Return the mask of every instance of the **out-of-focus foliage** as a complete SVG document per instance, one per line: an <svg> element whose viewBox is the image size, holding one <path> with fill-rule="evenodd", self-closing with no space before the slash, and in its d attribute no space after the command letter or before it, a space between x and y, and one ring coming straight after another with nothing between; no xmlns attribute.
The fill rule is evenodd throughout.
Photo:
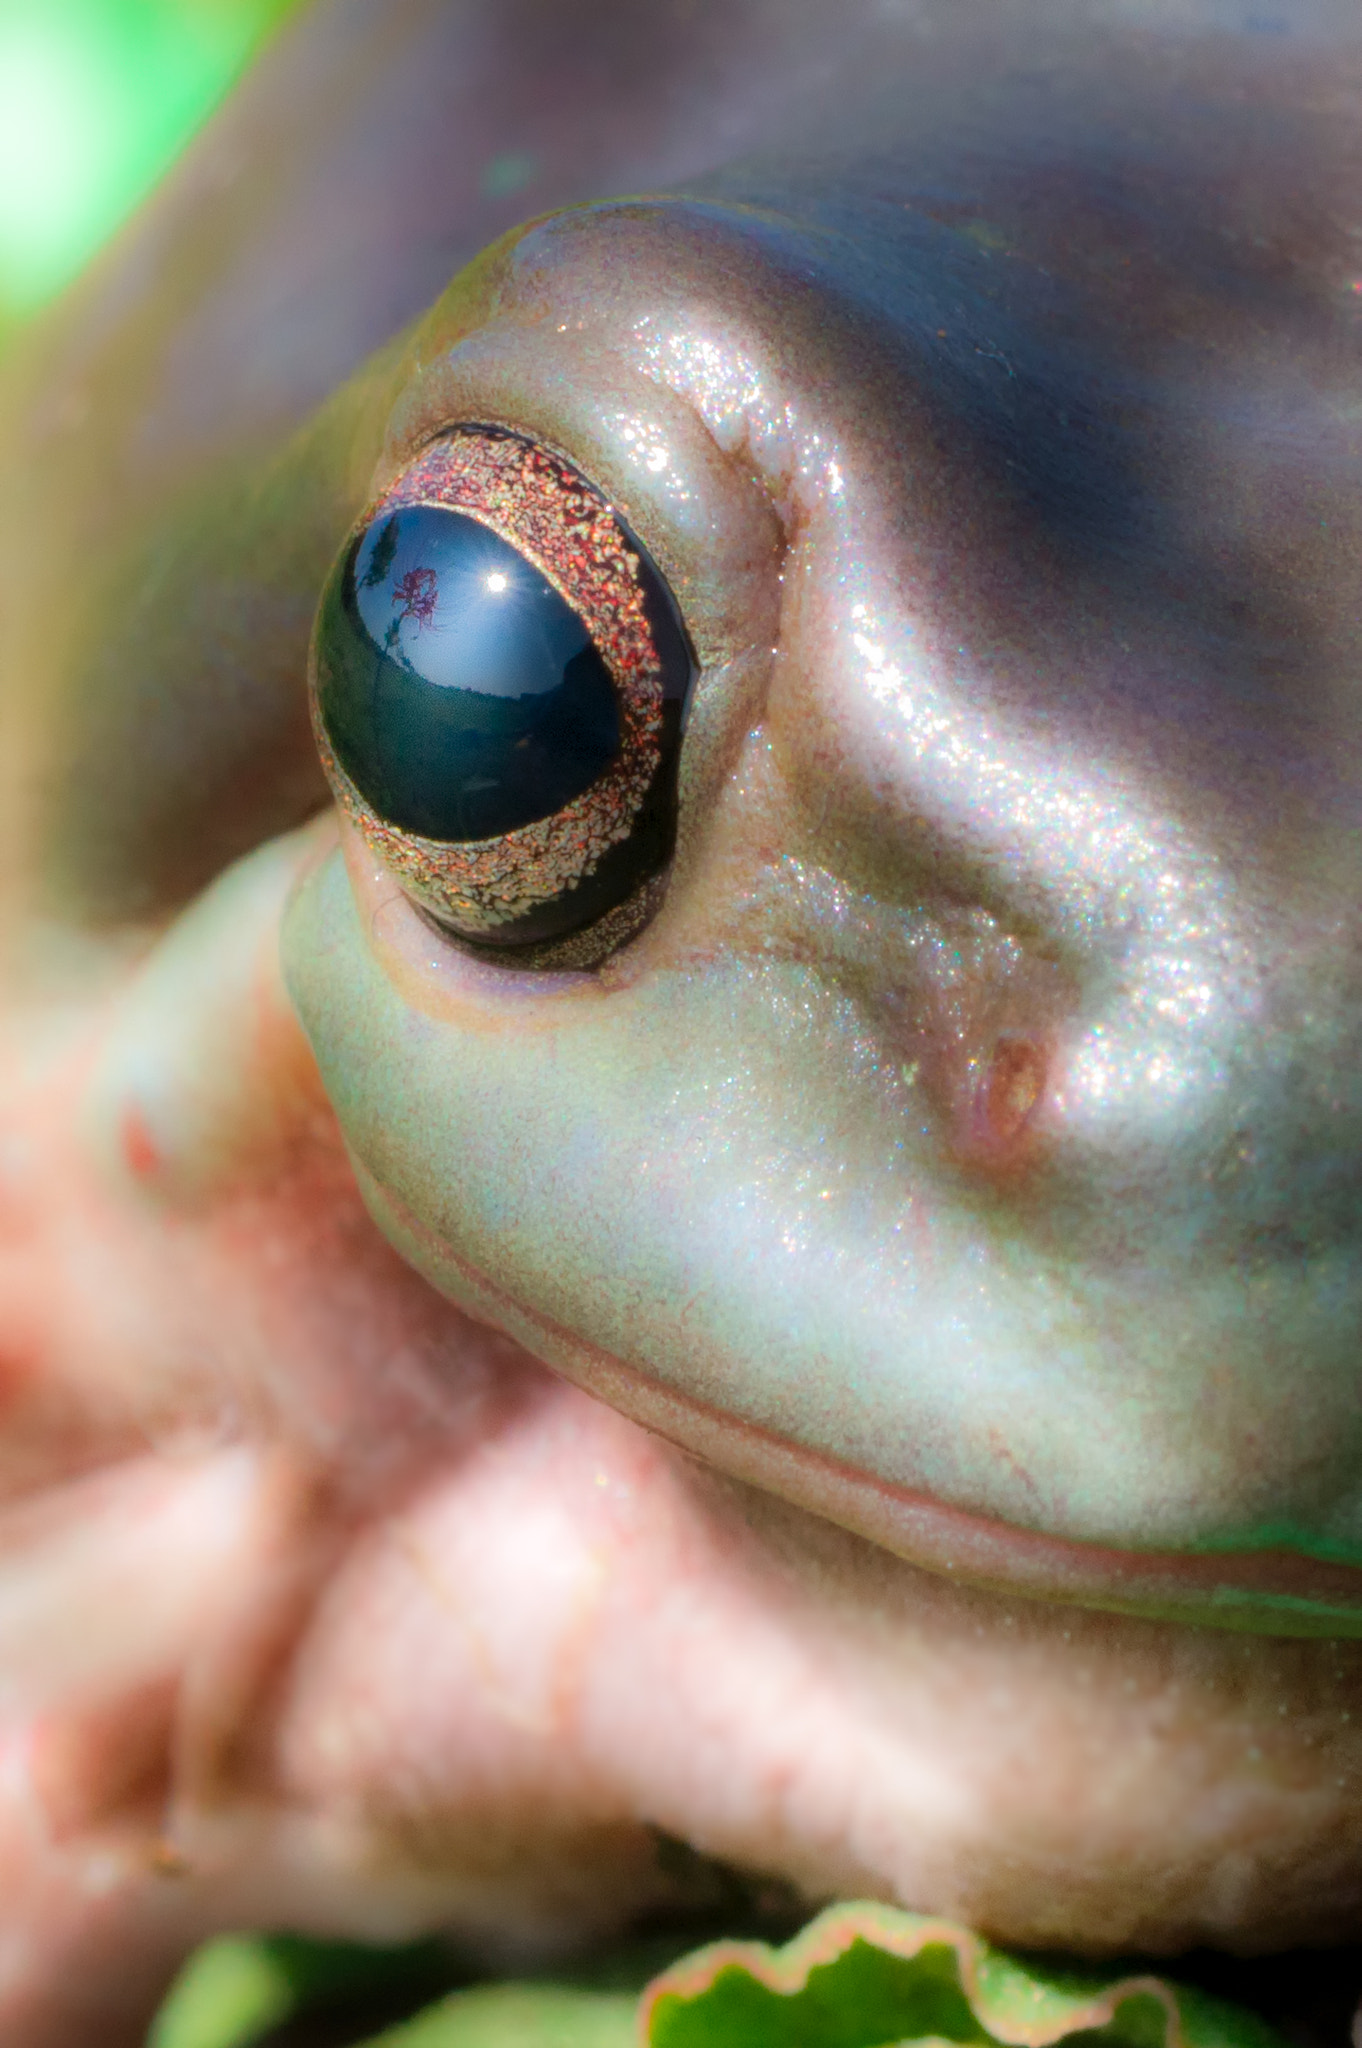
<svg viewBox="0 0 1362 2048"><path fill-rule="evenodd" d="M81 267L162 174L294 0L0 0L0 333L55 294Z"/></svg>
<svg viewBox="0 0 1362 2048"><path fill-rule="evenodd" d="M671 1964L636 1997L618 1983L484 1986L456 1992L404 2022L367 2038L366 2048L643 2048L893 2048L912 2042L931 2048L1284 2048L1278 2035L1255 2015L1159 1977L1055 1969L1009 1956L962 1927L868 1902L830 1908L783 1950L752 1942L720 1942ZM308 2005L328 1992L327 1968L355 1968L338 1947L325 1967L299 1971L268 1941L233 1940L211 1944L192 1960L161 2016L148 2048L248 2048ZM332 1983L328 2003L338 2014L343 2008Z"/></svg>

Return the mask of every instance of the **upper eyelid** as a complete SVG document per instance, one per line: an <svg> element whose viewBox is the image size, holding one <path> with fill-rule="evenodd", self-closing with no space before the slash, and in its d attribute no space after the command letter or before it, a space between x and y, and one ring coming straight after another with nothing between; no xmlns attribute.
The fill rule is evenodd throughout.
<svg viewBox="0 0 1362 2048"><path fill-rule="evenodd" d="M531 438L564 457L595 486L642 542L678 600L700 669L712 670L752 647L771 644L778 615L784 538L767 494L745 466L723 452L689 402L642 375L636 365L593 336L592 347L567 352L556 336L551 347L537 330L506 326L470 335L413 375L394 407L374 481L374 494L412 462L419 450L463 420L479 420ZM677 505L621 439L620 425L647 418L654 422L686 477L688 504Z"/></svg>

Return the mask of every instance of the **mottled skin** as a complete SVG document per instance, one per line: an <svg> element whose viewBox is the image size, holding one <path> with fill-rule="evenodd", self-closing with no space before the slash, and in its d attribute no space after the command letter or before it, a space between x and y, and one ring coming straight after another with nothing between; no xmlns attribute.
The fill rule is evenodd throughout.
<svg viewBox="0 0 1362 2048"><path fill-rule="evenodd" d="M772 0L332 0L284 39L124 240L9 362L0 391L4 1061L0 1073L0 1898L0 2033L9 2048L131 2043L185 1946L223 1924L394 1936L445 1927L495 1966L605 1937L686 1893L656 1830L817 1898L870 1893L952 1913L1005 1939L1106 1951L1339 1940L1362 1923L1362 1403L1358 1397L1362 803L1358 323L1362 318L1362 48L1351 9L1059 9ZM676 862L661 914L592 975L488 966L431 934L358 842L339 846L306 725L306 634L324 571L368 496L431 431L459 419L502 421L562 447L620 506L672 581L700 657Z"/></svg>

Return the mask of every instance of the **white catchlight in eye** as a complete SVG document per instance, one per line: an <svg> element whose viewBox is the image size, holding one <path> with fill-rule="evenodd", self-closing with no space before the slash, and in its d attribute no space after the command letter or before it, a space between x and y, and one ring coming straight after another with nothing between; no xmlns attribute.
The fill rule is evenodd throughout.
<svg viewBox="0 0 1362 2048"><path fill-rule="evenodd" d="M485 577L487 591L497 594L504 592L508 585L508 578L504 573L494 572Z"/></svg>

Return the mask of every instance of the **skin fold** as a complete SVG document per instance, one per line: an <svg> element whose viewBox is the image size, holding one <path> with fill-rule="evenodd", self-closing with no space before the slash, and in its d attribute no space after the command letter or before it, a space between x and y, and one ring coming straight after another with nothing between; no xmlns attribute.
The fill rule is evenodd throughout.
<svg viewBox="0 0 1362 2048"><path fill-rule="evenodd" d="M809 1902L866 1894L957 1916L999 1940L1114 1955L1213 1944L1244 1954L1356 1938L1362 1918L1362 1428L1357 1160L1362 1133L1359 326L1362 321L1362 34L1349 7L938 5L889 0L326 0L285 33L125 236L0 368L0 1399L0 2037L15 2048L134 2043L184 1951L217 1928L266 1925L392 1941L438 1929L489 1970L574 1952L705 1900L716 1863ZM487 960L433 930L330 804L307 720L308 632L326 571L366 506L431 436L467 420L513 428L564 452L620 510L671 584L697 656L674 861L654 920L591 970Z"/></svg>

